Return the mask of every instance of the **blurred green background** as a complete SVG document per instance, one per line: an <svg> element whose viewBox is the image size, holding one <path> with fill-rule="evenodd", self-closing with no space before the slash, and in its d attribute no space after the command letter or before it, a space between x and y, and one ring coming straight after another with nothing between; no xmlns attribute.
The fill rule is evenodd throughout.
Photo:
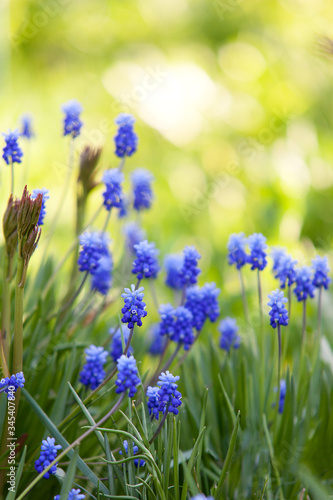
<svg viewBox="0 0 333 500"><path fill-rule="evenodd" d="M283 0L277 1L205 0L120 0L2 0L0 7L0 122L2 131L17 127L22 113L32 113L36 135L30 146L24 144L26 161L17 167L16 195L20 192L27 177L29 189L45 186L50 189L51 199L47 204L50 222L66 178L68 144L62 136L62 103L75 97L84 107L82 118L85 124L81 137L75 142L79 152L84 143L104 144L102 167L117 166L117 160L113 153L114 119L119 112L132 112L137 120L136 127L140 140L138 152L127 161L126 172L138 166L148 168L154 173L156 198L152 212L144 214L143 223L151 240L155 240L163 253L180 250L185 244L196 243L202 254L203 275L217 279L229 234L237 231L265 233L269 244L288 246L302 263L309 263L315 251L313 244L327 253L331 248L333 205L332 134L333 58L322 53L318 45L319 37L332 35L333 5L329 0ZM74 198L68 195L60 218L52 253L62 252L72 232L74 211ZM1 162L1 205L5 204L9 188L9 168ZM91 212L100 204L101 187L90 200ZM42 236L45 242L49 228L46 222ZM72 174L73 189L76 174Z"/></svg>

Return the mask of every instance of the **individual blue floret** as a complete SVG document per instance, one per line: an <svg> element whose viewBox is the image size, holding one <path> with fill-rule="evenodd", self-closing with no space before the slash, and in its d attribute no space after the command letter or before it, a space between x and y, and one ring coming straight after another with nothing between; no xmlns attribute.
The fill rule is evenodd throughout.
<svg viewBox="0 0 333 500"><path fill-rule="evenodd" d="M145 465L145 461L142 459L134 459L134 464L136 468L141 467L142 467ZM129 450L128 441L124 439L123 444L126 454L127 457L128 455L128 448ZM133 455L135 455L138 453L139 449L137 445L133 442L132 446L133 448ZM119 452L122 456L122 451L120 451Z"/></svg>

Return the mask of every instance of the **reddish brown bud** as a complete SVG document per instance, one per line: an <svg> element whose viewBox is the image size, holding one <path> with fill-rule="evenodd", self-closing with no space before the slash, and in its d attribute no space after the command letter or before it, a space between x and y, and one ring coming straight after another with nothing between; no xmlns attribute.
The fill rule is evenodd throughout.
<svg viewBox="0 0 333 500"><path fill-rule="evenodd" d="M43 198L42 194L38 194L35 200L32 200L27 190L27 186L25 186L19 206L18 213L17 221L17 225L19 240L24 240L28 238L30 234L30 232L34 229L38 222L39 216L41 210Z"/></svg>
<svg viewBox="0 0 333 500"><path fill-rule="evenodd" d="M19 200L13 199L13 195L11 194L8 201L7 207L4 214L3 219L3 232L5 240L6 248L7 253L8 257L12 257L15 253L17 246L18 241L17 224L17 217L19 206Z"/></svg>
<svg viewBox="0 0 333 500"><path fill-rule="evenodd" d="M87 144L82 151L80 157L80 167L78 181L82 183L84 191L88 194L97 184L94 180L97 165L102 151L102 147L94 147Z"/></svg>

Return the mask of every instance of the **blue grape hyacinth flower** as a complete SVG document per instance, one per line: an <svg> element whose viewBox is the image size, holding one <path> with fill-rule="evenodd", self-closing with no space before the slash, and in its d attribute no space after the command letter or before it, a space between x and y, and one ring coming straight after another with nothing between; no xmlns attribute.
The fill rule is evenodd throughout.
<svg viewBox="0 0 333 500"><path fill-rule="evenodd" d="M181 400L182 396L180 392L176 383L180 377L178 376L174 376L168 371L161 373L158 380L157 384L159 387L158 395L159 401L159 411L163 413L168 412L172 413L176 416L179 412L178 407L181 406L182 402Z"/></svg>
<svg viewBox="0 0 333 500"><path fill-rule="evenodd" d="M32 118L30 115L26 114L21 117L21 131L20 133L21 137L24 137L29 140L34 137L34 133L32 127Z"/></svg>
<svg viewBox="0 0 333 500"><path fill-rule="evenodd" d="M8 377L2 378L0 381L0 393L4 391L7 395L7 397L10 397L10 392L9 388L14 388L12 392L16 392L18 388L23 388L25 383L25 379L22 371Z"/></svg>
<svg viewBox="0 0 333 500"><path fill-rule="evenodd" d="M308 297L312 298L314 297L315 287L313 283L312 269L308 266L304 266L296 270L296 287L294 288L294 292L299 302L307 299Z"/></svg>
<svg viewBox="0 0 333 500"><path fill-rule="evenodd" d="M134 459L134 464L136 468L141 467L142 467L145 465L145 461L142 459ZM124 439L123 444L126 454L127 457L128 455L129 448L128 444L128 441ZM139 449L137 445L133 442L132 446L133 448L133 455L135 455L138 453ZM119 452L122 456L122 451L120 451Z"/></svg>
<svg viewBox="0 0 333 500"><path fill-rule="evenodd" d="M218 329L221 335L220 338L220 348L230 353L231 348L238 349L240 346L241 338L238 334L239 328L235 319L230 317L225 317L220 323Z"/></svg>
<svg viewBox="0 0 333 500"><path fill-rule="evenodd" d="M247 262L246 245L246 239L244 233L240 232L242 233L235 234L231 234L229 238L227 246L228 254L228 261L229 265L236 265L236 267L239 271Z"/></svg>
<svg viewBox="0 0 333 500"><path fill-rule="evenodd" d="M128 324L128 328L131 329L133 328L136 323L138 327L142 326L142 318L148 315L145 309L146 305L143 301L144 294L143 292L145 288L141 287L136 290L134 284L132 284L131 289L127 288L124 289L124 293L121 295L124 300L124 307L120 310L123 314L121 321Z"/></svg>
<svg viewBox="0 0 333 500"><path fill-rule="evenodd" d="M170 254L165 257L164 263L164 267L166 271L166 275L165 284L171 288L175 290L182 290L183 286L180 274L184 261L184 256L177 254Z"/></svg>
<svg viewBox="0 0 333 500"><path fill-rule="evenodd" d="M199 494L197 495L193 497L192 496L190 500L213 500L215 499L211 496L207 497L203 494Z"/></svg>
<svg viewBox="0 0 333 500"><path fill-rule="evenodd" d="M41 473L50 463L54 461L57 456L58 450L63 447L60 445L55 445L55 438L48 437L42 441L41 450L39 458L35 462L35 466L34 466L38 473ZM48 479L51 475L56 473L57 465L53 465L51 469L44 474L44 479Z"/></svg>
<svg viewBox="0 0 333 500"><path fill-rule="evenodd" d="M117 385L116 392L119 394L128 391L128 395L131 399L137 391L137 387L140 383L140 380L138 376L138 371L136 365L136 361L133 356L127 357L126 355L122 355L117 361L118 376L115 384Z"/></svg>
<svg viewBox="0 0 333 500"><path fill-rule="evenodd" d="M125 347L128 340L130 334L130 330L127 326L123 324L122 331L118 328L114 328L109 330L112 337L110 348L110 355L115 363L123 353L122 333L124 339ZM133 350L131 346L127 352L127 356L131 355Z"/></svg>
<svg viewBox="0 0 333 500"><path fill-rule="evenodd" d="M280 414L282 414L284 410L285 400L286 394L286 390L287 388L285 379L281 379L280 384L280 395L279 404L279 408L278 410Z"/></svg>
<svg viewBox="0 0 333 500"><path fill-rule="evenodd" d="M179 344L183 344L185 350L189 350L195 339L192 326L193 322L193 316L190 310L183 306L180 306L174 309L169 303L161 306L159 311L161 319L160 328L160 335L166 335L173 341Z"/></svg>
<svg viewBox="0 0 333 500"><path fill-rule="evenodd" d="M328 260L326 256L322 257L317 255L312 261L312 268L314 272L313 280L313 284L316 288L320 288L324 287L327 290L332 279L328 275L330 269L328 264Z"/></svg>
<svg viewBox="0 0 333 500"><path fill-rule="evenodd" d="M130 114L120 113L114 122L118 125L118 131L114 138L116 148L115 153L119 158L123 158L126 156L131 156L136 152L138 144L138 137L133 128L135 121L134 117Z"/></svg>
<svg viewBox="0 0 333 500"><path fill-rule="evenodd" d="M153 192L151 186L151 184L154 178L150 171L143 169L138 169L133 172L131 177L133 190L133 208L137 211L145 210L150 208L152 204L153 196Z"/></svg>
<svg viewBox="0 0 333 500"><path fill-rule="evenodd" d="M218 301L218 296L220 292L215 283L207 283L201 288L197 286L187 289L185 307L192 312L193 319L192 326L199 332L203 327L206 319L210 319L211 322L215 322L220 314L220 309Z"/></svg>
<svg viewBox="0 0 333 500"><path fill-rule="evenodd" d="M248 263L251 264L251 270L257 269L261 271L267 266L267 254L266 250L268 249L268 245L266 243L266 238L262 234L258 233L253 233L255 234L250 235L248 239L248 243L250 250L250 255L248 255L247 260Z"/></svg>
<svg viewBox="0 0 333 500"><path fill-rule="evenodd" d="M149 338L150 344L149 349L149 353L155 356L161 355L164 350L167 341L166 337L161 335L160 329L160 325L161 324L158 323L151 325L148 336Z"/></svg>
<svg viewBox="0 0 333 500"><path fill-rule="evenodd" d="M152 420L154 419L158 420L160 415L159 410L160 405L159 396L159 388L157 387L148 386L146 393L146 395L148 399L147 403L149 414L150 415Z"/></svg>
<svg viewBox="0 0 333 500"><path fill-rule="evenodd" d="M92 391L101 384L100 383L104 380L105 376L104 364L106 363L106 359L109 353L101 347L96 347L95 345L91 345L85 349L86 359L86 363L80 373L80 382L87 387L91 386Z"/></svg>
<svg viewBox="0 0 333 500"><path fill-rule="evenodd" d="M91 272L92 276L91 285L91 289L96 291L103 295L107 295L112 285L112 278L113 262L112 257L109 253L109 255L102 255L97 262L96 266Z"/></svg>
<svg viewBox="0 0 333 500"><path fill-rule="evenodd" d="M80 115L83 110L82 105L76 100L74 99L67 102L62 105L62 110L65 114L63 136L69 135L73 138L79 137L83 123L80 118Z"/></svg>
<svg viewBox="0 0 333 500"><path fill-rule="evenodd" d="M154 242L150 243L146 240L134 245L134 249L136 256L136 258L133 263L132 273L137 276L138 280L142 280L144 278L151 278L155 279L160 268L157 257L159 253L158 248L157 250Z"/></svg>
<svg viewBox="0 0 333 500"><path fill-rule="evenodd" d="M5 146L3 149L3 153L2 157L5 161L8 166L12 163L22 163L23 152L20 147L18 142L19 134L18 130L13 130L15 131L8 130L8 132L3 134L5 141Z"/></svg>
<svg viewBox="0 0 333 500"><path fill-rule="evenodd" d="M31 195L31 199L34 200L37 198L38 194L42 194L42 205L39 217L38 224L40 226L44 224L44 219L46 215L46 201L50 198L49 194L49 190L45 188L41 188L43 189L35 189L33 190Z"/></svg>
<svg viewBox="0 0 333 500"><path fill-rule="evenodd" d="M191 286L197 283L197 277L201 271L198 267L198 262L201 256L194 246L186 246L183 252L183 265L180 271L180 279L183 287Z"/></svg>
<svg viewBox="0 0 333 500"><path fill-rule="evenodd" d="M75 489L73 488L69 493L67 499L68 500L83 500L85 499L85 495L81 493L81 490L79 489ZM54 500L60 500L60 495L56 495L54 498Z"/></svg>
<svg viewBox="0 0 333 500"><path fill-rule="evenodd" d="M272 268L273 272L277 271L279 265L281 260L285 255L286 257L286 251L284 248L278 247L273 247L271 248L270 257L271 257L273 261L273 265Z"/></svg>
<svg viewBox="0 0 333 500"><path fill-rule="evenodd" d="M145 239L145 231L135 222L129 222L123 226L123 232L125 236L125 240L126 246L130 252L134 252L134 245L138 244L139 243Z"/></svg>
<svg viewBox="0 0 333 500"><path fill-rule="evenodd" d="M160 335L163 336L165 335L169 337L173 334L174 330L174 307L170 304L164 304L160 306L159 313L161 318L160 329Z"/></svg>
<svg viewBox="0 0 333 500"><path fill-rule="evenodd" d="M79 269L81 272L88 271L91 275L98 266L99 261L102 256L106 257L110 257L110 253L108 248L109 240L108 236L104 233L94 232L90 233L86 232L80 236L79 241L82 248L81 249L79 254L78 263Z"/></svg>
<svg viewBox="0 0 333 500"><path fill-rule="evenodd" d="M112 207L120 208L122 207L123 199L122 184L124 180L124 174L117 169L110 169L105 171L103 175L102 180L105 185L106 190L103 192L104 201L103 203L107 211L110 211Z"/></svg>
<svg viewBox="0 0 333 500"><path fill-rule="evenodd" d="M288 301L288 299L284 297L284 293L278 289L276 289L269 294L268 297L270 299L267 305L271 308L269 312L270 320L270 324L274 329L279 325L287 326L289 322L288 311L285 306Z"/></svg>
<svg viewBox="0 0 333 500"><path fill-rule="evenodd" d="M296 269L297 261L292 258L292 256L286 254L280 257L279 262L276 269L275 278L279 279L280 282L280 286L283 290L287 286L289 287L296 282L297 275L296 274Z"/></svg>

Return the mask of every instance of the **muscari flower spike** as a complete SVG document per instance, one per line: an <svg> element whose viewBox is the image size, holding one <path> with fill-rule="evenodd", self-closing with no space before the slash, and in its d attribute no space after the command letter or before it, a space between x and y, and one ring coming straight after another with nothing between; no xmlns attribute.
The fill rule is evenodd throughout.
<svg viewBox="0 0 333 500"><path fill-rule="evenodd" d="M80 135L80 131L82 127L83 123L80 118L80 115L83 110L82 106L77 100L73 99L63 104L62 110L65 114L64 123L64 129L63 136L70 135L73 139Z"/></svg>
<svg viewBox="0 0 333 500"><path fill-rule="evenodd" d="M96 291L103 295L107 295L112 285L112 279L113 261L111 255L106 255L100 257L95 268L91 272L92 276L91 285L91 289Z"/></svg>
<svg viewBox="0 0 333 500"><path fill-rule="evenodd" d="M151 278L155 279L160 268L157 257L159 253L158 248L157 250L154 242L150 243L146 240L134 245L134 249L136 256L136 258L133 263L132 273L137 276L138 280L142 280L144 278Z"/></svg>
<svg viewBox="0 0 333 500"><path fill-rule="evenodd" d="M80 272L88 271L91 275L98 266L98 262L102 256L109 257L110 253L108 247L109 240L107 235L105 233L91 232L93 233L86 232L79 237L81 248L78 260L78 264Z"/></svg>
<svg viewBox="0 0 333 500"><path fill-rule="evenodd" d="M192 496L190 500L213 500L215 499L211 496L207 497L206 496L202 494L199 494L197 495L193 497Z"/></svg>
<svg viewBox="0 0 333 500"><path fill-rule="evenodd" d="M79 489L75 489L73 488L69 493L67 499L68 500L83 500L85 499L85 495L81 493L80 494L81 490ZM56 495L54 498L54 500L60 500L60 495Z"/></svg>
<svg viewBox="0 0 333 500"><path fill-rule="evenodd" d="M157 383L159 387L158 395L159 401L159 411L163 413L167 412L171 412L176 416L179 412L178 408L182 403L181 399L183 395L177 390L179 386L175 383L181 378L178 376L174 376L168 371L162 372Z"/></svg>
<svg viewBox="0 0 333 500"><path fill-rule="evenodd" d="M91 386L92 391L99 386L104 379L105 375L105 371L103 367L106 362L106 359L109 353L101 347L96 347L95 345L91 345L85 349L86 359L86 363L80 373L80 382L87 387Z"/></svg>
<svg viewBox="0 0 333 500"><path fill-rule="evenodd" d="M160 324L156 323L156 324L151 325L149 332L149 340L150 342L149 353L156 356L162 354L163 351L165 347L167 341L166 337L161 335L160 330Z"/></svg>
<svg viewBox="0 0 333 500"><path fill-rule="evenodd" d="M180 279L183 286L189 286L193 285L197 283L197 277L201 271L198 267L198 262L201 256L195 248L194 246L186 246L183 252L183 256L184 258L182 267L180 271Z"/></svg>
<svg viewBox="0 0 333 500"><path fill-rule="evenodd" d="M137 391L137 387L140 383L140 380L138 376L138 371L136 365L136 361L133 356L127 357L126 355L122 355L117 361L118 377L115 383L117 385L116 392L119 394L128 391L128 395L131 399Z"/></svg>
<svg viewBox="0 0 333 500"><path fill-rule="evenodd" d="M148 399L147 404L149 412L149 416L150 414L152 421L154 418L158 420L160 415L159 414L160 401L159 400L159 388L157 387L148 386L146 393L146 395Z"/></svg>
<svg viewBox="0 0 333 500"><path fill-rule="evenodd" d="M171 288L175 290L180 290L183 286L180 275L180 272L183 266L184 258L182 255L176 254L170 254L165 257L164 263L164 267L166 271L166 275L165 284Z"/></svg>
<svg viewBox="0 0 333 500"><path fill-rule="evenodd" d="M137 324L137 326L142 326L142 319L148 314L145 310L146 305L143 301L144 294L143 292L144 288L142 286L136 290L134 284L132 284L131 289L127 288L124 289L124 293L121 295L124 299L125 304L121 311L123 313L122 322L128 324L128 328L130 329L134 328L134 325Z"/></svg>
<svg viewBox="0 0 333 500"><path fill-rule="evenodd" d="M14 391L12 392L16 392L18 388L23 388L25 383L25 379L22 371L17 373L15 374L17 375L12 375L9 377L2 378L0 381L0 393L4 391L7 395L7 397L10 397L9 391L9 387L14 387Z"/></svg>
<svg viewBox="0 0 333 500"><path fill-rule="evenodd" d="M161 306L159 311L161 316L160 331L160 335L167 335L170 339L170 340L183 345L185 350L189 350L195 339L192 326L193 322L193 314L186 307L180 306L175 309L169 304Z"/></svg>
<svg viewBox="0 0 333 500"><path fill-rule="evenodd" d="M129 209L130 203L128 197L123 194L122 193L122 197L120 201L120 206L118 212L118 218L121 219L127 217Z"/></svg>
<svg viewBox="0 0 333 500"><path fill-rule="evenodd" d="M243 233L234 234L230 235L227 246L228 254L228 262L230 266L235 264L238 271L242 267L247 263L246 246L246 239Z"/></svg>
<svg viewBox="0 0 333 500"><path fill-rule="evenodd" d="M136 211L140 211L151 207L153 198L153 194L151 186L151 183L154 179L153 175L148 170L142 169L138 169L133 172L131 177L133 190L133 207Z"/></svg>
<svg viewBox="0 0 333 500"><path fill-rule="evenodd" d="M114 122L118 125L118 131L114 138L116 148L115 153L119 158L123 158L126 156L130 156L136 152L138 144L138 137L133 128L135 121L134 117L130 114L120 113Z"/></svg>
<svg viewBox="0 0 333 500"><path fill-rule="evenodd" d="M110 348L110 355L114 362L118 360L123 353L122 333L124 339L125 347L128 340L130 334L130 330L127 326L123 324L122 331L118 328L114 328L109 330L112 337ZM127 352L127 356L131 355L133 350L131 346Z"/></svg>
<svg viewBox="0 0 333 500"><path fill-rule="evenodd" d="M276 289L269 294L268 297L270 299L267 305L272 309L269 312L270 320L270 324L274 329L278 325L282 325L287 326L289 321L288 312L284 304L288 302L288 299L284 297L284 293L278 289Z"/></svg>
<svg viewBox="0 0 333 500"><path fill-rule="evenodd" d="M247 258L247 262L251 265L251 270L256 270L254 269L262 270L266 267L267 263L267 254L266 250L268 249L268 245L266 243L266 239L261 233L255 233L248 237L248 243L250 250L250 254Z"/></svg>
<svg viewBox="0 0 333 500"><path fill-rule="evenodd" d="M220 340L220 348L230 352L231 348L238 349L240 346L241 338L238 334L239 328L237 325L236 320L230 317L226 317L225 319L221 320L218 329L221 335Z"/></svg>
<svg viewBox="0 0 333 500"><path fill-rule="evenodd" d="M20 133L21 137L24 137L29 140L35 135L32 128L32 117L29 115L23 115L21 118L21 131Z"/></svg>
<svg viewBox="0 0 333 500"><path fill-rule="evenodd" d="M138 244L139 243L145 239L145 231L135 222L129 222L123 226L123 232L125 236L125 240L126 246L131 252L134 252L134 245Z"/></svg>
<svg viewBox="0 0 333 500"><path fill-rule="evenodd" d="M102 180L105 185L106 190L103 192L104 201L103 203L107 211L110 211L112 207L121 208L122 204L123 197L122 188L122 184L124 180L124 174L117 169L110 169L105 171L103 175Z"/></svg>
<svg viewBox="0 0 333 500"><path fill-rule="evenodd" d="M37 198L38 194L42 194L42 205L39 217L38 224L40 226L44 224L44 220L46 213L46 201L50 198L49 194L49 190L45 188L41 188L43 189L35 189L33 190L31 195L31 199L34 200Z"/></svg>
<svg viewBox="0 0 333 500"><path fill-rule="evenodd" d="M3 153L2 157L5 161L7 165L17 163L22 163L23 152L20 147L18 142L19 134L18 130L13 130L15 131L8 130L8 132L3 134L5 141L5 146L3 149Z"/></svg>
<svg viewBox="0 0 333 500"><path fill-rule="evenodd" d="M328 260L326 256L322 257L317 255L312 261L312 268L314 272L313 281L313 285L317 288L323 287L327 290L332 279L328 275L330 269L328 264Z"/></svg>
<svg viewBox="0 0 333 500"><path fill-rule="evenodd" d="M293 259L290 255L284 254L286 255L281 256L276 270L275 277L280 280L280 286L283 290L287 286L289 287L296 282L296 269L297 261Z"/></svg>
<svg viewBox="0 0 333 500"><path fill-rule="evenodd" d="M197 286L188 288L186 294L186 298L185 307L192 312L193 319L192 326L199 332L203 328L205 321L209 318L211 322L215 322L220 314L220 309L218 301L218 296L220 292L215 283L206 283L202 288Z"/></svg>
<svg viewBox="0 0 333 500"><path fill-rule="evenodd" d="M304 266L296 270L296 287L294 288L294 292L299 302L307 299L308 297L313 298L314 296L315 287L313 283L312 269L308 266Z"/></svg>
<svg viewBox="0 0 333 500"><path fill-rule="evenodd" d="M278 247L272 247L271 249L270 256L273 261L273 265L272 268L273 272L277 270L281 260L285 255L286 257L286 251L284 248Z"/></svg>
<svg viewBox="0 0 333 500"><path fill-rule="evenodd" d="M145 461L142 459L134 459L134 464L136 468L141 467L142 467L145 465ZM126 453L126 456L128 456L128 448L129 448L127 439L122 442ZM132 446L133 448L133 455L137 454L139 450L138 446L133 442ZM122 456L122 451L120 451L119 452Z"/></svg>
<svg viewBox="0 0 333 500"><path fill-rule="evenodd" d="M59 449L63 447L60 445L55 445L55 438L48 437L42 441L41 450L39 458L35 462L35 466L34 466L38 473L41 473L56 457ZM43 477L47 480L51 475L56 473L57 465L56 463L50 470L45 473Z"/></svg>

